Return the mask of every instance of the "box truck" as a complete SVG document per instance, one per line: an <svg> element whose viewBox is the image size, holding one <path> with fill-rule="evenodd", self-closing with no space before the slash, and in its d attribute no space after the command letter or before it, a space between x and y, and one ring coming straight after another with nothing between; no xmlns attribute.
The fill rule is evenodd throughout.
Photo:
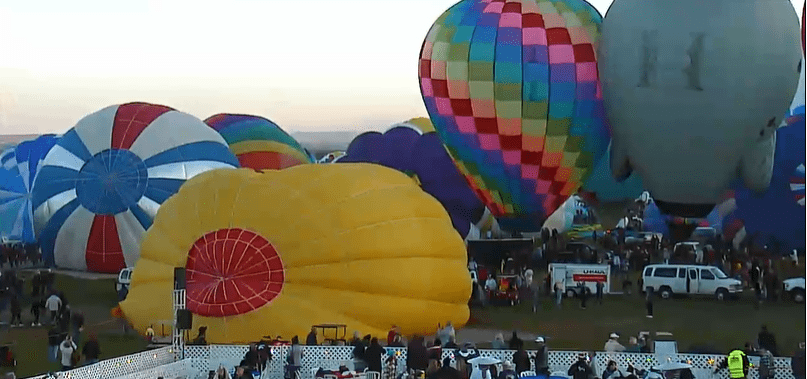
<svg viewBox="0 0 807 379"><path fill-rule="evenodd" d="M591 294L596 294L596 282L603 282L604 286L603 293L607 295L610 291L610 269L608 265L553 263L549 267L551 272L552 286L556 283L560 281L567 297L574 297L578 295L581 289L581 284L585 285Z"/></svg>

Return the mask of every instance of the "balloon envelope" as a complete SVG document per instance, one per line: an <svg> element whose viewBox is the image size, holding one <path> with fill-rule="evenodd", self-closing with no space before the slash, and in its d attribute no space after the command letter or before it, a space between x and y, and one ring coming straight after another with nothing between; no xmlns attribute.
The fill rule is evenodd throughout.
<svg viewBox="0 0 807 379"><path fill-rule="evenodd" d="M350 144L344 156L338 159L335 163L374 163L395 169L416 178L422 189L437 199L450 215L456 230L464 237L468 235L471 225L479 221L484 211L484 206L461 175L435 133L422 134L419 128L394 126L383 133L370 132L357 136Z"/></svg>
<svg viewBox="0 0 807 379"><path fill-rule="evenodd" d="M292 137L273 122L260 116L229 114L218 114L207 118L204 122L220 133L228 143L232 152L236 155L241 166L257 170L272 169L280 169L313 162L308 152Z"/></svg>
<svg viewBox="0 0 807 379"><path fill-rule="evenodd" d="M152 320L172 318L173 267L187 267L187 308L192 312L194 325L208 325L208 343L245 343L254 340L256 335L306 335L313 324L336 323L383 339L392 324L400 327L403 334L432 333L435 324L450 320L459 328L469 319L468 301L471 291L465 247L439 203L419 188L410 178L395 170L371 164L336 164L332 165L302 165L283 170L258 173L247 170L216 170L194 177L163 205L143 242L142 257L133 271L131 290L120 308L138 331L145 332Z"/></svg>
<svg viewBox="0 0 807 379"><path fill-rule="evenodd" d="M114 273L133 264L138 260L141 236L150 226L160 204L175 193L186 180L200 173L215 168L237 168L238 162L220 135L195 117L164 106L141 103L129 103L107 107L83 118L58 141L45 158L34 183L33 203L35 226L44 259L47 264L70 269Z"/></svg>
<svg viewBox="0 0 807 379"><path fill-rule="evenodd" d="M601 17L593 7L581 0L498 2L479 0L466 0L460 2L441 15L431 28L422 46L419 71L420 85L425 105L436 130L464 177L506 230L532 232L540 230L543 221L571 195L576 192L607 147L608 131L604 121L595 54L595 46Z"/></svg>
<svg viewBox="0 0 807 379"><path fill-rule="evenodd" d="M9 156L3 166L8 167L0 180L0 234L10 239L27 243L35 243L34 221L31 201L34 182L40 168L40 164L46 155L59 139L54 135L44 135L32 140L22 142L14 148L13 157Z"/></svg>
<svg viewBox="0 0 807 379"><path fill-rule="evenodd" d="M804 168L807 139L805 139L805 118L802 114L788 119L788 125L777 130L777 147L774 163L773 175L769 189L762 194L757 194L743 186L739 186L734 190L737 207L737 216L742 220L746 232L753 238L753 242L762 246L779 244L779 254L788 253L793 249L805 249L805 218L804 191L805 173Z"/></svg>
<svg viewBox="0 0 807 379"><path fill-rule="evenodd" d="M615 177L623 177L635 167L658 205L667 213L687 217L705 217L740 173L746 185L756 191L764 191L769 183L774 145L774 132L793 97L803 55L798 52L798 19L791 4L786 1L749 0L679 1L615 0L611 5L603 22L598 66L602 81L605 106L613 136L611 164Z"/></svg>

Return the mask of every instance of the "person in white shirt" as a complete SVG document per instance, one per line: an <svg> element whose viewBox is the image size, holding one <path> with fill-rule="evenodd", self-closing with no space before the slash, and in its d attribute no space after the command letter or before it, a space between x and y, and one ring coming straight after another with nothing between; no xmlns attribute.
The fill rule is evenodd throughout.
<svg viewBox="0 0 807 379"><path fill-rule="evenodd" d="M71 336L69 334L60 346L61 360L62 367L62 371L66 371L73 368L72 356L77 347L73 341Z"/></svg>
<svg viewBox="0 0 807 379"><path fill-rule="evenodd" d="M489 291L495 291L498 287L496 280L491 276L488 276L488 278L485 285L485 289Z"/></svg>
<svg viewBox="0 0 807 379"><path fill-rule="evenodd" d="M478 365L480 366L474 368L472 373L470 377L470 379L492 379L489 367L489 365Z"/></svg>
<svg viewBox="0 0 807 379"><path fill-rule="evenodd" d="M59 311L62 305L62 301L56 294L52 294L45 302L45 306L48 310L50 314L50 319L51 323L55 323Z"/></svg>
<svg viewBox="0 0 807 379"><path fill-rule="evenodd" d="M618 342L619 335L615 333L611 333L608 340L605 344L603 349L607 352L625 352L625 347Z"/></svg>

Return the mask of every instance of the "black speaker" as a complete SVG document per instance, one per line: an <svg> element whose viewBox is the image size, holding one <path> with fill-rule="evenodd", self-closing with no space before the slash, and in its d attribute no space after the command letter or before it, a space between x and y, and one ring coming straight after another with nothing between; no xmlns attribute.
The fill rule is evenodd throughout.
<svg viewBox="0 0 807 379"><path fill-rule="evenodd" d="M174 267L174 289L177 290L186 289L186 271L184 267Z"/></svg>
<svg viewBox="0 0 807 379"><path fill-rule="evenodd" d="M183 330L192 330L192 314L189 310L185 309L177 310L176 319L177 317L177 325L178 329Z"/></svg>

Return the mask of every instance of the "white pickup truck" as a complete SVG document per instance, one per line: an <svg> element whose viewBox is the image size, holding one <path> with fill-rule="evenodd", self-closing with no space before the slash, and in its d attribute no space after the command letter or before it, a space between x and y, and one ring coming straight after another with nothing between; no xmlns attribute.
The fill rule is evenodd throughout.
<svg viewBox="0 0 807 379"><path fill-rule="evenodd" d="M803 303L805 300L805 277L797 277L793 278L787 279L783 281L784 293L789 295L791 299L792 299L798 303Z"/></svg>

